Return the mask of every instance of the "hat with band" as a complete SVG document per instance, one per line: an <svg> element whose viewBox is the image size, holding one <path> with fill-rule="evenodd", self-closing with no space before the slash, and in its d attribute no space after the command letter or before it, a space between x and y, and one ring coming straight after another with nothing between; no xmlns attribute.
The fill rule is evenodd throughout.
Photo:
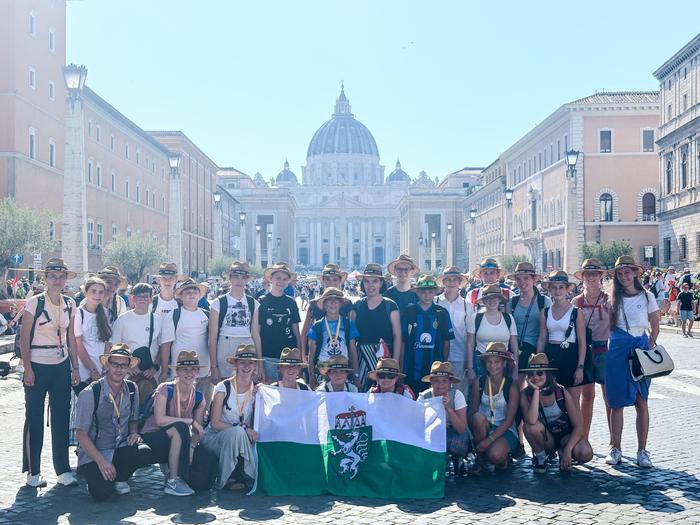
<svg viewBox="0 0 700 525"><path fill-rule="evenodd" d="M181 282L176 285L174 294L176 298L180 298L183 293L187 290L192 289L198 290L200 298L206 295L208 291L208 285L204 283L197 283L193 278L188 278Z"/></svg>
<svg viewBox="0 0 700 525"><path fill-rule="evenodd" d="M247 344L242 344L237 347L235 354L232 356L227 358L227 363L234 364L240 360L259 362L264 360L258 357L254 345Z"/></svg>
<svg viewBox="0 0 700 525"><path fill-rule="evenodd" d="M382 358L377 362L376 369L368 373L368 377L375 382L378 381L378 373L387 373L394 374L397 378L402 378L406 377L405 374L401 373L399 366L398 361L392 358Z"/></svg>
<svg viewBox="0 0 700 525"><path fill-rule="evenodd" d="M454 266L449 266L444 269L440 276L437 277L436 281L439 286L444 286L444 279L452 277L460 278L460 286L466 284L468 281L468 277L462 273L458 267Z"/></svg>
<svg viewBox="0 0 700 525"><path fill-rule="evenodd" d="M294 348L284 347L281 353L279 361L278 366L300 366L306 368L308 365L302 361L301 357L301 353L298 348Z"/></svg>
<svg viewBox="0 0 700 525"><path fill-rule="evenodd" d="M352 372L353 370L349 365L348 358L342 355L333 357L329 360L318 365L319 370L322 374L327 375L330 371L334 370Z"/></svg>
<svg viewBox="0 0 700 525"><path fill-rule="evenodd" d="M531 262L525 261L517 263L514 272L505 277L510 280L515 280L518 275L530 275L533 279L537 280L541 279L542 276L536 272L534 265Z"/></svg>
<svg viewBox="0 0 700 525"><path fill-rule="evenodd" d="M134 368L138 366L140 362L140 358L133 356L133 355L129 346L123 343L119 343L112 345L109 353L100 355L99 359L103 367L107 365L108 360L112 357L122 357L130 359L129 368Z"/></svg>
<svg viewBox="0 0 700 525"><path fill-rule="evenodd" d="M159 265L158 274L160 276L165 276L167 277L174 276L180 279L181 277L178 272L177 265L171 261L166 263L162 263Z"/></svg>
<svg viewBox="0 0 700 525"><path fill-rule="evenodd" d="M194 351L182 351L177 355L176 365L169 365L169 368L190 367L207 368L207 365L201 365L197 353Z"/></svg>
<svg viewBox="0 0 700 525"><path fill-rule="evenodd" d="M322 294L316 301L316 306L323 311L324 307L325 301L330 299L334 299L340 302L340 307L347 303L352 301L345 297L343 293L340 289L333 287L329 287L324 290Z"/></svg>
<svg viewBox="0 0 700 525"><path fill-rule="evenodd" d="M296 278L296 274L289 269L287 263L283 262L278 262L269 267L264 271L263 278L269 281L274 274L280 272L285 273L291 279Z"/></svg>
<svg viewBox="0 0 700 525"><path fill-rule="evenodd" d="M402 264L410 266L409 275L414 275L420 272L419 267L415 264L413 260L409 255L405 254L401 254L398 258L388 264L387 267L388 272L395 276L397 275L395 269L396 265Z"/></svg>
<svg viewBox="0 0 700 525"><path fill-rule="evenodd" d="M570 288L575 287L575 283L570 281L568 273L562 270L557 270L549 273L546 280L545 280L540 284L544 289L548 289L550 284L556 283L563 284Z"/></svg>
<svg viewBox="0 0 700 525"><path fill-rule="evenodd" d="M498 261L493 258L484 258L477 268L472 271L472 276L476 278L481 279L481 270L486 269L494 269L498 270L499 275L497 276L500 278L504 277L506 273L506 270L500 267Z"/></svg>
<svg viewBox="0 0 700 525"><path fill-rule="evenodd" d="M115 279L119 280L118 288L125 288L128 286L128 282L126 278L120 273L119 269L115 266L106 266L96 274L97 276L104 280L111 279Z"/></svg>
<svg viewBox="0 0 700 525"><path fill-rule="evenodd" d="M427 274L422 274L419 278L416 284L409 290L415 292L423 290L432 290L438 294L442 292L443 288L439 286L435 278L431 275Z"/></svg>
<svg viewBox="0 0 700 525"><path fill-rule="evenodd" d="M50 271L54 271L65 272L68 279L74 279L77 275L74 271L69 271L64 259L57 257L51 257L47 262L44 269L37 271L37 273L44 274Z"/></svg>
<svg viewBox="0 0 700 525"><path fill-rule="evenodd" d="M246 262L238 261L234 261L227 272L222 273L222 278L227 278L231 275L234 275L247 278L251 276L251 270L249 264Z"/></svg>
<svg viewBox="0 0 700 525"><path fill-rule="evenodd" d="M347 277L347 272L342 271L338 265L331 263L329 263L324 266L321 274L319 278L338 276L343 283Z"/></svg>
<svg viewBox="0 0 700 525"><path fill-rule="evenodd" d="M371 277L376 277L382 279L384 278L383 270L381 265L374 263L368 263L363 271L359 276L360 278Z"/></svg>
<svg viewBox="0 0 700 525"><path fill-rule="evenodd" d="M528 364L527 368L520 369L520 372L537 371L556 371L558 368L550 366L548 356L544 353L535 353L530 356L528 360Z"/></svg>
<svg viewBox="0 0 700 525"><path fill-rule="evenodd" d="M422 377L422 382L428 383L434 378L446 377L453 383L458 383L461 381L455 376L454 376L452 364L447 362L436 361L432 363L431 368L430 374Z"/></svg>
<svg viewBox="0 0 700 525"><path fill-rule="evenodd" d="M507 300L504 295L501 287L497 284L490 284L481 288L481 296L477 299L477 303L484 304L485 300L494 297L498 298L500 302L505 303Z"/></svg>
<svg viewBox="0 0 700 525"><path fill-rule="evenodd" d="M587 272L598 272L601 278L609 273L607 269L603 268L602 263L598 259L594 258L587 258L582 263L581 269L574 272L574 277L579 280L583 280L583 274Z"/></svg>
<svg viewBox="0 0 700 525"><path fill-rule="evenodd" d="M626 255L621 255L616 261L614 267L615 271L619 269L627 267L635 269L637 273L637 275L641 275L644 271L642 267L637 264L633 257ZM674 267L669 266L669 271Z"/></svg>
<svg viewBox="0 0 700 525"><path fill-rule="evenodd" d="M481 359L485 359L489 357L498 357L502 358L508 362L514 362L514 358L513 354L509 351L505 344L501 342L491 342L486 346L486 350L478 356Z"/></svg>

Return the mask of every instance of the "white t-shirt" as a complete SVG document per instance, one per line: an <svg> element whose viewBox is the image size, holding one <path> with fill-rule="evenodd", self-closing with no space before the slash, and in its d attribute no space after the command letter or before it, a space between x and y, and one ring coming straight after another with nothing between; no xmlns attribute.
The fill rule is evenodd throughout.
<svg viewBox="0 0 700 525"><path fill-rule="evenodd" d="M659 310L656 300L651 292L646 291L632 297L623 297L623 306L629 325L629 332L636 337L641 336L650 326L648 315ZM625 317L621 311L616 326L621 329L627 331L627 327L625 321Z"/></svg>
<svg viewBox="0 0 700 525"><path fill-rule="evenodd" d="M555 319L552 308L547 311L546 325L548 333L548 342L563 342L566 338L569 342L574 342L576 339L575 329L569 335L568 340L566 337L566 332L569 328L571 321L571 317L574 310L573 304L564 314L561 318Z"/></svg>
<svg viewBox="0 0 700 525"><path fill-rule="evenodd" d="M229 293L226 294L227 304L227 309L219 335L225 337L236 337L247 338L251 337L251 333L250 328L253 314L248 307L248 299L244 296L239 299L235 298ZM210 309L220 313L220 298L216 298L210 305ZM257 301L254 301L254 310L257 310L259 305Z"/></svg>
<svg viewBox="0 0 700 525"><path fill-rule="evenodd" d="M459 390L455 388L454 406L454 410L459 410L467 407L466 399L463 393ZM419 401L424 399L424 392L423 392L418 396ZM432 388L427 391L432 392Z"/></svg>
<svg viewBox="0 0 700 525"><path fill-rule="evenodd" d="M222 413L221 420L232 425L236 425L240 424L240 412L239 407L242 407L243 421L248 426L252 425L252 418L254 403L254 397L252 394L252 386L248 392L240 394L235 394L233 383L236 379L231 377L230 394L227 402L228 408L225 403L222 408ZM226 387L223 380L215 386L214 396L218 393L223 393L224 397L226 393Z"/></svg>
<svg viewBox="0 0 700 525"><path fill-rule="evenodd" d="M169 300L165 300L158 294L157 304L154 313L162 318L163 318L173 310L178 307L178 303L174 298ZM151 303L151 310L153 310Z"/></svg>
<svg viewBox="0 0 700 525"><path fill-rule="evenodd" d="M515 321L511 318L510 331L503 316L511 314L502 314L500 323L494 326L490 323L485 314L481 320L478 333L476 333L476 314L468 319L467 333L476 334L476 340L475 351L480 354L486 351L486 347L489 342L501 342L507 345L511 336L517 336L517 329Z"/></svg>
<svg viewBox="0 0 700 525"><path fill-rule="evenodd" d="M99 357L104 354L105 348L105 342L99 341L99 332L97 326L97 318L96 313L92 313L81 307L79 309L74 322L74 334L76 338L80 337L84 347L94 366L101 375L102 371L102 366ZM83 364L82 360L78 359L79 371L81 381L89 381L91 378L90 370Z"/></svg>
<svg viewBox="0 0 700 525"><path fill-rule="evenodd" d="M150 329L150 313L142 314L136 314L134 310L129 310L117 318L112 328L112 335L109 341L113 344L120 343L124 343L128 345L132 351L148 345ZM162 319L157 315L153 315L153 333L152 342L150 348L151 357L155 365L158 364L157 360L162 323Z"/></svg>
<svg viewBox="0 0 700 525"><path fill-rule="evenodd" d="M464 361L466 358L466 337L468 320L476 314L470 303L469 306L466 300L458 295L454 301L450 302L445 298L444 294L441 294L436 301L438 305L446 309L449 313L455 338L450 341L449 361Z"/></svg>
<svg viewBox="0 0 700 525"><path fill-rule="evenodd" d="M206 365L206 368L199 368L199 377L207 377L209 373L209 350L207 338L207 327L209 323L209 319L205 313L198 308L194 312L181 307L179 320L177 324L177 331L173 319L173 312L168 313L163 321L163 327L160 339L161 344L166 343L173 343L170 347L170 365L176 365L178 354L184 350L197 352L200 365ZM174 370L170 369L170 377L174 377Z"/></svg>

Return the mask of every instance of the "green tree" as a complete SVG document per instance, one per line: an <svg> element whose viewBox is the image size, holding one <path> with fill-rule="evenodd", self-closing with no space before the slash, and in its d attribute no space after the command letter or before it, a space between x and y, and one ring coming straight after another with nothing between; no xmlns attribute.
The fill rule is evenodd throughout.
<svg viewBox="0 0 700 525"><path fill-rule="evenodd" d="M141 234L134 234L129 237L124 235L118 237L105 247L105 257L106 264L113 264L120 268L131 284L135 283L143 278L146 269L166 259L166 251L162 244L150 236Z"/></svg>
<svg viewBox="0 0 700 525"><path fill-rule="evenodd" d="M616 241L618 240L607 243L587 243L583 245L583 258L597 258L607 268L613 267L617 258L622 255L630 255L632 252L632 245L627 241Z"/></svg>
<svg viewBox="0 0 700 525"><path fill-rule="evenodd" d="M6 272L11 263L10 258L14 255L24 255L25 261L34 253L48 252L56 248L56 243L50 239L49 230L49 224L53 217L43 210L19 206L10 196L0 201L0 271Z"/></svg>
<svg viewBox="0 0 700 525"><path fill-rule="evenodd" d="M210 276L215 277L220 277L222 274L227 273L231 265L234 261L233 257L223 256L216 257L209 260L208 267L208 272Z"/></svg>
<svg viewBox="0 0 700 525"><path fill-rule="evenodd" d="M510 273L514 271L518 263L523 262L528 262L528 257L521 255L506 255L500 257L500 265Z"/></svg>

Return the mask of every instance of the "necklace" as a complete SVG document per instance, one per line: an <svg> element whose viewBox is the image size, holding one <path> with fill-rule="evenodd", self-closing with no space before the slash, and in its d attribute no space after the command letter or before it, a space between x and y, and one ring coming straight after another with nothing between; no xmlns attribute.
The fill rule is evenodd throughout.
<svg viewBox="0 0 700 525"><path fill-rule="evenodd" d="M492 388L492 384L490 378L488 380L488 390L490 413L490 423L495 426L495 417L493 401L494 398L495 397L502 392L505 382L505 377L503 377L500 384L499 388L495 396L493 395Z"/></svg>
<svg viewBox="0 0 700 525"><path fill-rule="evenodd" d="M330 346L332 350L337 349L338 345L338 341L340 332L341 322L340 317L337 321L337 324L334 336L331 332L331 329L328 321L326 317L324 317L324 321L326 330L329 335L330 339Z"/></svg>

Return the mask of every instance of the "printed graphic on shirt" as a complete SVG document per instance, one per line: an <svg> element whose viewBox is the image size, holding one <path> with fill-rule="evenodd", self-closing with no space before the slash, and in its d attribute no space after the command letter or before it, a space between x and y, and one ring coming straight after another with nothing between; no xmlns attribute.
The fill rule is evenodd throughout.
<svg viewBox="0 0 700 525"><path fill-rule="evenodd" d="M251 323L251 315L245 303L241 301L232 302L229 300L227 312L224 321L225 325L229 327L248 327Z"/></svg>

